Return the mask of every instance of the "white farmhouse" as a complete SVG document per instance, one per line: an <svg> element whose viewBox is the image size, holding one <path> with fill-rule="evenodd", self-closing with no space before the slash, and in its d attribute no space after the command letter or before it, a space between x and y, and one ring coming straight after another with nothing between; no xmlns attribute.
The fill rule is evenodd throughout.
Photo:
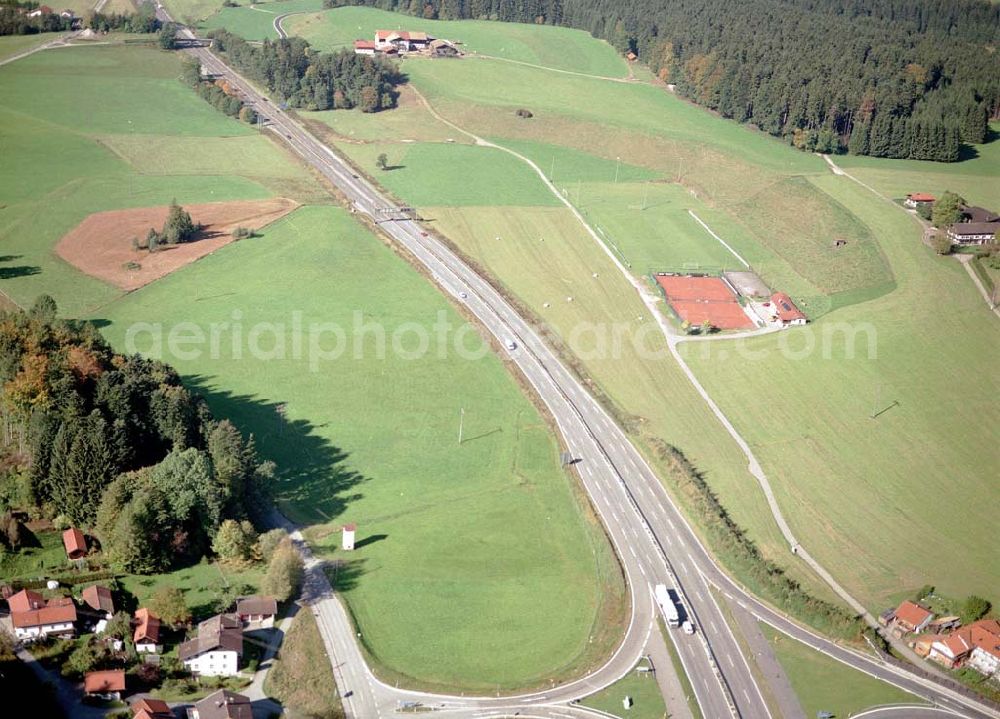
<svg viewBox="0 0 1000 719"><path fill-rule="evenodd" d="M181 644L178 651L179 658L193 674L201 676L233 676L239 673L239 665L243 652L242 626L238 615L230 614L221 614L204 621L199 624L197 637Z"/></svg>
<svg viewBox="0 0 1000 719"><path fill-rule="evenodd" d="M12 604L11 621L17 639L30 641L50 636L75 636L75 623L77 619L77 610L71 598L58 598L48 602L43 606L33 608L22 611L13 610Z"/></svg>

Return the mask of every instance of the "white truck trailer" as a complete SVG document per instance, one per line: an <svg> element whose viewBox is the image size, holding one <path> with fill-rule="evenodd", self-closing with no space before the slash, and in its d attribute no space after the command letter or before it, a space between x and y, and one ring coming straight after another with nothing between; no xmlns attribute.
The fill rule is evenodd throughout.
<svg viewBox="0 0 1000 719"><path fill-rule="evenodd" d="M666 586L662 584L657 584L654 590L654 598L667 625L671 627L679 627L679 616L677 607Z"/></svg>

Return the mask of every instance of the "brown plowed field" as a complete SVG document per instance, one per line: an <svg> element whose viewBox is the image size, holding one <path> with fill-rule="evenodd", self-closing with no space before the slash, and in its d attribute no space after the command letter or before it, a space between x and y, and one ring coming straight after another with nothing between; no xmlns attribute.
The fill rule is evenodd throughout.
<svg viewBox="0 0 1000 719"><path fill-rule="evenodd" d="M99 212L89 216L60 240L55 249L59 256L85 273L125 290L137 289L206 255L233 241L232 232L240 226L256 230L268 225L298 207L294 201L282 198L264 200L224 202L185 206L194 222L204 225L196 240L179 245L163 246L155 253L132 249L133 237L144 241L149 228L161 229L168 214L168 206ZM130 262L139 263L140 269L128 269L124 266Z"/></svg>

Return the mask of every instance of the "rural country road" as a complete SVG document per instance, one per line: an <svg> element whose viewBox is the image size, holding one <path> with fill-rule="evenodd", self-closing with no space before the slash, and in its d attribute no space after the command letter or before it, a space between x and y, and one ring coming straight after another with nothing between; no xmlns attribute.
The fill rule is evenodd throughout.
<svg viewBox="0 0 1000 719"><path fill-rule="evenodd" d="M698 631L691 636L672 629L668 635L678 651L704 716L716 719L732 716L761 719L772 716L709 587L713 585L757 618L822 653L965 716L1000 718L1000 711L963 691L840 645L807 630L749 594L718 567L637 449L574 375L498 291L418 223L395 211L391 202L344 161L203 46L187 48L212 74L224 77L292 149L342 191L357 212L370 216L386 233L426 269L437 285L464 305L501 344L515 343L508 355L553 415L567 450L579 461L574 465L617 551L632 594L633 613L621 645L606 664L587 677L530 694L502 697L443 696L399 689L381 683L368 668L345 609L333 592L320 565L299 536L295 535L309 566L307 589L349 718L368 719L393 714L402 702L417 702L449 717L513 716L570 717L595 715L572 702L608 685L630 671L641 654L656 617L651 588L656 582L675 587ZM185 28L180 37L195 40ZM170 19L160 7L161 20Z"/></svg>

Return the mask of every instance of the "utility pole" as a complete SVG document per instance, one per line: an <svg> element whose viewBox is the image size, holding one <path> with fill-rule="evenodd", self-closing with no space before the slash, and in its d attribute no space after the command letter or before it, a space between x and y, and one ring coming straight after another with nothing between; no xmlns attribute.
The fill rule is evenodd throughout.
<svg viewBox="0 0 1000 719"><path fill-rule="evenodd" d="M877 382L875 390L875 395L871 417L874 420L877 416L878 412L878 408L880 396L880 391L881 385Z"/></svg>
<svg viewBox="0 0 1000 719"><path fill-rule="evenodd" d="M649 185L650 183L647 181L644 186L644 191L643 198L640 210L645 210L647 205Z"/></svg>
<svg viewBox="0 0 1000 719"><path fill-rule="evenodd" d="M620 163L621 159L620 156L616 156L616 166L614 183L617 184L619 180Z"/></svg>
<svg viewBox="0 0 1000 719"><path fill-rule="evenodd" d="M555 156L553 155L551 159L550 172L550 173L549 177L550 181L554 181L554 172Z"/></svg>
<svg viewBox="0 0 1000 719"><path fill-rule="evenodd" d="M458 444L461 445L463 440L464 420L464 408L460 408L460 420L458 436Z"/></svg>

